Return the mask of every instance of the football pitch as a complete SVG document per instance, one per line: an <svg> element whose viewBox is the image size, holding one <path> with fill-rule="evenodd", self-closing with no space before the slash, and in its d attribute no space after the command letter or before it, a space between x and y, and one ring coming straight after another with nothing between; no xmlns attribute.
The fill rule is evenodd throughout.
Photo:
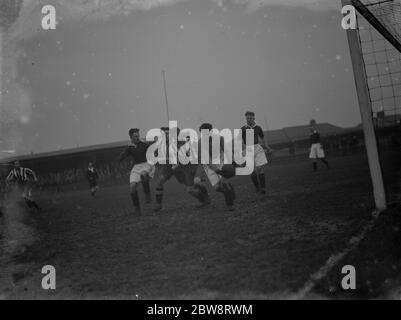
<svg viewBox="0 0 401 320"><path fill-rule="evenodd" d="M367 160L363 152L329 158L331 167L327 170L322 163L316 173L306 157L283 161L276 160L266 168L268 196L256 195L249 177L237 177L232 180L237 192L236 211L232 212L225 210L222 196L210 190L213 205L197 210L196 203L173 178L165 187L165 210L153 215L152 206L143 204L143 215L139 217L132 215L128 184L101 188L94 199L88 190L83 190L52 194L40 193L37 200L45 209L40 214L23 212L17 220L3 217L1 243L0 295L4 298L67 298L198 299L213 299L217 298L238 299L306 298L315 296L313 288L300 293L314 274L325 265L328 259L346 248L351 238L359 234L372 220L373 198ZM390 201L398 201L400 152L383 153L383 165ZM57 290L44 291L41 286L42 277L41 270L44 265L52 265L56 268ZM11 243L17 243L12 251L6 249ZM21 231L9 232L10 227ZM145 198L140 190L142 204ZM30 241L23 239L29 233ZM324 290L318 294L325 296Z"/></svg>

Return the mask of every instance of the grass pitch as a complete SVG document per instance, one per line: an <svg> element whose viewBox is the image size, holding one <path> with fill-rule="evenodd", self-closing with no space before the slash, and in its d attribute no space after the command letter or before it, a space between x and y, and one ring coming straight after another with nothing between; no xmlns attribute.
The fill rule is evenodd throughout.
<svg viewBox="0 0 401 320"><path fill-rule="evenodd" d="M165 210L155 216L150 207L144 207L143 217L132 216L128 184L101 188L96 198L91 197L88 189L57 194L41 193L37 199L45 209L41 214L24 213L18 217L18 224L28 228L33 237L29 242L24 241L24 230L10 239L9 225L3 220L0 242L0 295L4 298L73 298L190 299L216 298L241 299L292 298L331 255L346 248L349 239L359 232L370 220L374 205L366 156L359 153L329 158L331 167L328 171L322 164L314 173L308 159L299 158L281 163L279 159L266 168L269 194L263 198L255 194L249 177L236 177L233 181L237 192L236 211L226 212L221 194L210 191L213 204L206 209L196 209L194 200L187 195L184 188L171 179L165 187ZM384 155L386 184L389 188L391 201L398 201L398 154ZM305 297L342 297L337 268L333 269L327 280L318 283L316 289ZM57 290L45 291L41 287L43 265L52 265L56 268ZM365 290L354 294L365 297L379 296L380 291L370 292ZM18 244L8 251L10 243Z"/></svg>

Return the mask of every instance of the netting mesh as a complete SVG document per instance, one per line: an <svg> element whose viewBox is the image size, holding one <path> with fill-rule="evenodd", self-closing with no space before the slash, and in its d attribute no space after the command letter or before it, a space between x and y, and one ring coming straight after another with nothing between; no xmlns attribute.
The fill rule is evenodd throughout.
<svg viewBox="0 0 401 320"><path fill-rule="evenodd" d="M401 0L359 0L385 27L401 44Z"/></svg>
<svg viewBox="0 0 401 320"><path fill-rule="evenodd" d="M367 77L370 96L372 103L372 109L375 120L379 126L391 126L396 125L401 118L401 53L372 26L362 15L358 15L358 21L360 38ZM384 0L380 1L368 0L360 0L366 7L394 37L398 41L401 43L401 0Z"/></svg>

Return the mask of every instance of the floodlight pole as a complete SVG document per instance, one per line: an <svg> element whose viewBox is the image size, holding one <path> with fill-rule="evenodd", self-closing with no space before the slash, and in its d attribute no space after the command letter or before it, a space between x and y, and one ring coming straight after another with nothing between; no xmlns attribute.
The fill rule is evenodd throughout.
<svg viewBox="0 0 401 320"><path fill-rule="evenodd" d="M372 115L372 106L369 94L367 77L366 74L359 34L357 29L350 29L346 30L352 63L356 88L361 116L367 154L374 194L375 203L377 210L381 211L385 210L387 206L386 201L386 197L383 179L378 150ZM352 5L352 0L342 0L342 5Z"/></svg>
<svg viewBox="0 0 401 320"><path fill-rule="evenodd" d="M166 75L165 70L162 70L163 83L164 91L165 103L167 118L167 123L169 123L170 119L169 108L168 101L167 90L166 79Z"/></svg>
<svg viewBox="0 0 401 320"><path fill-rule="evenodd" d="M2 90L2 82L3 72L2 74L3 68L3 36L4 32L2 27L0 24L0 111L2 111L2 99L3 95Z"/></svg>
<svg viewBox="0 0 401 320"><path fill-rule="evenodd" d="M267 118L265 112L264 114L264 118L266 133L264 138L265 144L268 148L269 146L269 128Z"/></svg>

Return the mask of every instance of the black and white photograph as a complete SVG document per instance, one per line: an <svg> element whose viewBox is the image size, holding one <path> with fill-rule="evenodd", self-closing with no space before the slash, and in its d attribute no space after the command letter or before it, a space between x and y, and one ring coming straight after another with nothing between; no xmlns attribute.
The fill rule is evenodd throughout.
<svg viewBox="0 0 401 320"><path fill-rule="evenodd" d="M401 0L0 0L0 300L130 300L145 304L138 319L179 318L238 315L245 319L264 310L259 301L282 300L401 300Z"/></svg>

